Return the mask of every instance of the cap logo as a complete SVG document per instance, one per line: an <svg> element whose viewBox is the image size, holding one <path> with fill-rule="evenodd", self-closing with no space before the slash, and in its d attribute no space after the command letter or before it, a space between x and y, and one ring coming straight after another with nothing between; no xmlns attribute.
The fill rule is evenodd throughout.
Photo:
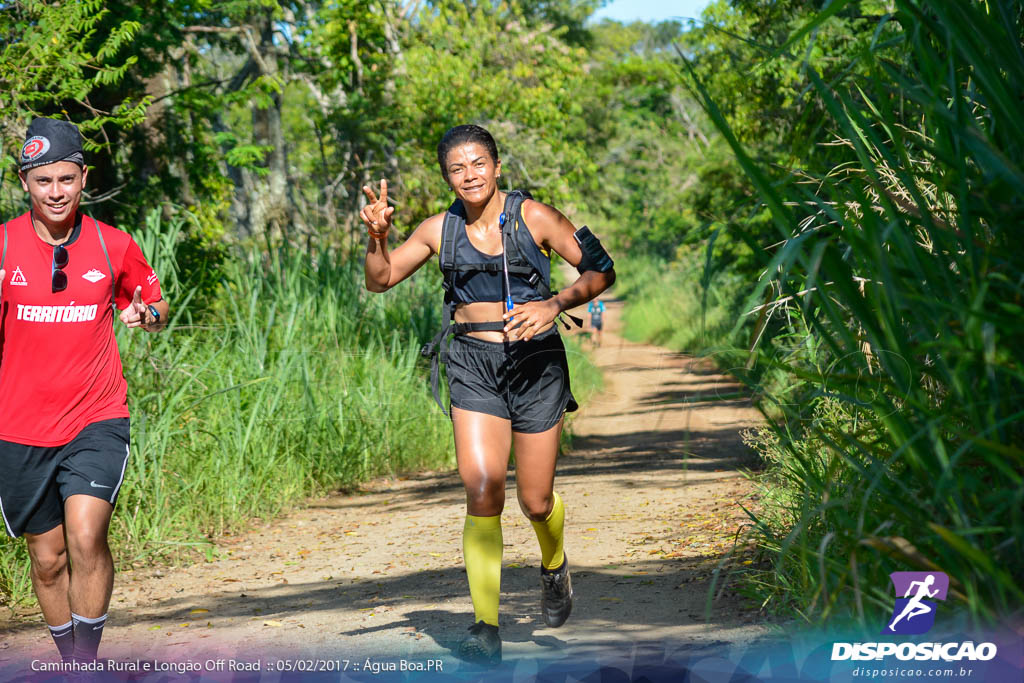
<svg viewBox="0 0 1024 683"><path fill-rule="evenodd" d="M43 136L35 136L26 141L22 151L22 159L23 163L34 161L41 157L49 151L50 147L50 143L49 139Z"/></svg>

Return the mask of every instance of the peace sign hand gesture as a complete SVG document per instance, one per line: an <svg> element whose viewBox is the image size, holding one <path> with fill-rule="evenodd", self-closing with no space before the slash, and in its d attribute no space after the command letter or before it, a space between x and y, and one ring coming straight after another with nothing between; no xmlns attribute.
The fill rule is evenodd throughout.
<svg viewBox="0 0 1024 683"><path fill-rule="evenodd" d="M369 186L364 186L363 190L369 202L361 209L360 216L367 228L372 239L385 240L391 227L391 217L394 211L394 207L388 205L387 198L387 182L384 178L380 180L380 193L379 198Z"/></svg>

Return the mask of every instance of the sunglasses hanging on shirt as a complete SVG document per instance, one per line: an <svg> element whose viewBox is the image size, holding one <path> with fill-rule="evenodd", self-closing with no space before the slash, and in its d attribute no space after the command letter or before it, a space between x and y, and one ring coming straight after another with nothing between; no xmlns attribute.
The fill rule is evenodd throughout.
<svg viewBox="0 0 1024 683"><path fill-rule="evenodd" d="M68 265L69 259L69 255L67 249L62 245L55 245L53 251L52 277L51 282L52 292L57 293L65 290L68 283L67 274L62 270Z"/></svg>

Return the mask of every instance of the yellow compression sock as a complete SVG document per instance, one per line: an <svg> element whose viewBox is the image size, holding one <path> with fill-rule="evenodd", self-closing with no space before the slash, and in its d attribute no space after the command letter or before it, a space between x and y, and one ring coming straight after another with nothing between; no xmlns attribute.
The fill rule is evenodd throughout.
<svg viewBox="0 0 1024 683"><path fill-rule="evenodd" d="M464 528L463 541L464 558L475 616L475 621L482 621L497 627L500 589L500 580L503 544L500 516L490 516L480 517L467 514Z"/></svg>
<svg viewBox="0 0 1024 683"><path fill-rule="evenodd" d="M565 510L562 500L556 491L553 495L554 501L551 512L544 521L531 521L541 547L542 559L542 564L545 569L551 570L559 568L564 561L563 540L563 534Z"/></svg>

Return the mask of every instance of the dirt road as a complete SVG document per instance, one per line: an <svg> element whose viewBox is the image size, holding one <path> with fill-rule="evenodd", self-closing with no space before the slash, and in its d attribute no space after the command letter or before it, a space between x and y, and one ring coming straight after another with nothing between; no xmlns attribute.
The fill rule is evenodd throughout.
<svg viewBox="0 0 1024 683"><path fill-rule="evenodd" d="M539 615L538 549L531 527L516 506L512 473L503 521L505 544L501 616L505 661L572 656L654 642L674 642L697 648L746 641L765 633L748 606L728 588L708 603L712 572L729 551L745 517L736 503L749 501L750 487L737 470L752 464L739 434L759 418L737 386L707 363L651 346L628 343L616 334L620 304L610 302L603 345L594 354L605 373L605 390L575 419L573 448L560 461L556 485L567 504L566 540L577 598L572 618L561 629L546 629ZM450 650L473 621L463 565L460 540L465 501L457 474L443 471L375 482L361 491L310 501L308 507L240 536L221 539L216 560L187 567L119 573L101 654L112 658L186 661L212 656L254 656L281 653L357 658L375 654L415 659L442 658L449 670L459 670ZM56 652L39 619L8 621L0 638L0 668L37 655L52 661Z"/></svg>

